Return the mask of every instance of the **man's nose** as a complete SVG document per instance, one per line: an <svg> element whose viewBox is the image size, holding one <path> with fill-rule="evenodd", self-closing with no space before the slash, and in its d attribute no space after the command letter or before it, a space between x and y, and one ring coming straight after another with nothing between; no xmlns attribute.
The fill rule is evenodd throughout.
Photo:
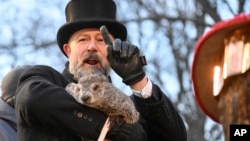
<svg viewBox="0 0 250 141"><path fill-rule="evenodd" d="M97 50L97 46L95 42L93 41L91 41L87 49L88 51L92 52L96 52Z"/></svg>

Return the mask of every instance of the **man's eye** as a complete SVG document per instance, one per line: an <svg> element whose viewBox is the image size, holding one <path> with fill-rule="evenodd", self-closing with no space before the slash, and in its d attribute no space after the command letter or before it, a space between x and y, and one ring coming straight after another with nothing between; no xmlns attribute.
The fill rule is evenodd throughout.
<svg viewBox="0 0 250 141"><path fill-rule="evenodd" d="M80 38L79 41L87 41L87 39L85 38Z"/></svg>
<svg viewBox="0 0 250 141"><path fill-rule="evenodd" d="M103 38L98 38L97 41L103 42L104 41Z"/></svg>

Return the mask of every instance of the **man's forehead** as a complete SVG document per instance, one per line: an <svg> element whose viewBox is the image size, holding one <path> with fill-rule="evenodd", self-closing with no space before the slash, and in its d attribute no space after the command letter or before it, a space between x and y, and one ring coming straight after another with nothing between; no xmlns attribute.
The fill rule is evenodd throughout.
<svg viewBox="0 0 250 141"><path fill-rule="evenodd" d="M73 35L76 34L86 34L90 33L97 34L101 34L99 29L97 28L84 28L86 29L81 29L75 32Z"/></svg>
<svg viewBox="0 0 250 141"><path fill-rule="evenodd" d="M70 39L80 36L91 35L98 36L102 36L99 28L83 28L85 29L81 29L72 34L72 37L71 35ZM113 37L110 33L110 35L113 40Z"/></svg>

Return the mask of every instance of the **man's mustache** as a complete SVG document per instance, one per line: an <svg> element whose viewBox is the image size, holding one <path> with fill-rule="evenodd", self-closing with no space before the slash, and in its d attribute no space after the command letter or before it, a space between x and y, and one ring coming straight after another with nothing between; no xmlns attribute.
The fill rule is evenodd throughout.
<svg viewBox="0 0 250 141"><path fill-rule="evenodd" d="M85 53L83 57L83 60L92 59L97 60L99 63L101 60L101 58L95 53L91 53L87 52L89 53Z"/></svg>
<svg viewBox="0 0 250 141"><path fill-rule="evenodd" d="M79 62L77 66L77 69L80 67L89 60L92 59L90 60L95 60L100 63L102 63L102 61L100 57L95 53L87 52L88 53L84 53L84 54Z"/></svg>
<svg viewBox="0 0 250 141"><path fill-rule="evenodd" d="M81 59L78 63L76 68L75 71L76 74L74 74L74 78L77 80L84 75L89 75L89 70L83 70L82 65L83 67L83 64L87 62L89 60L94 60L98 62L99 64L100 62L101 68L94 68L98 70L94 70L96 71L100 71L100 73L105 74L103 75L108 76L110 71L110 67L109 64L105 64L102 59L101 57L100 57L95 53L88 52L84 54Z"/></svg>

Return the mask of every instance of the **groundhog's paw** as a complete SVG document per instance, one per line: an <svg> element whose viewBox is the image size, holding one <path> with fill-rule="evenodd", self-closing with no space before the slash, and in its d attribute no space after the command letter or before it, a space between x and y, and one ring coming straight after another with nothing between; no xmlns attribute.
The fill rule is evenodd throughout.
<svg viewBox="0 0 250 141"><path fill-rule="evenodd" d="M139 119L139 112L135 111L135 113L134 111L132 115L125 116L124 119L126 123L128 123L132 124L138 121Z"/></svg>

